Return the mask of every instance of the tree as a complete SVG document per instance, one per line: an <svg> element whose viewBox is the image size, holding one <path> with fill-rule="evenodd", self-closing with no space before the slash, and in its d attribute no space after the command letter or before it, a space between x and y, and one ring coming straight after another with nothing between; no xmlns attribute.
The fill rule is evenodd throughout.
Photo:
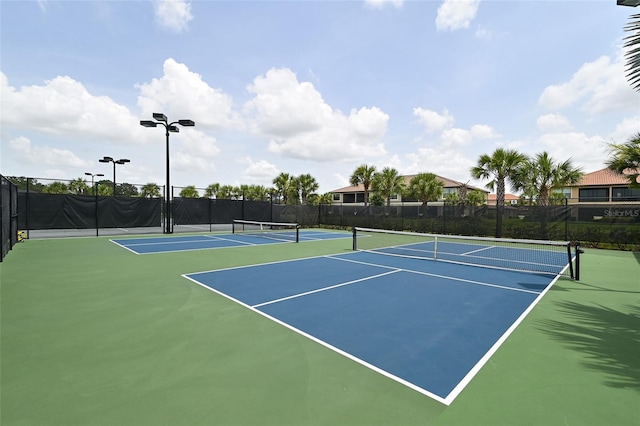
<svg viewBox="0 0 640 426"><path fill-rule="evenodd" d="M331 205L333 201L333 194L331 193L325 193L321 195L315 193L310 195L307 201L308 205Z"/></svg>
<svg viewBox="0 0 640 426"><path fill-rule="evenodd" d="M536 155L522 164L519 171L513 176L515 188L529 192L537 193L537 201L539 206L548 206L552 189L564 187L568 185L577 183L582 178L583 174L579 167L574 167L570 159L558 164L546 151Z"/></svg>
<svg viewBox="0 0 640 426"><path fill-rule="evenodd" d="M131 197L137 197L139 194L138 188L135 185L123 182L122 184L118 186L117 191L118 195L126 196Z"/></svg>
<svg viewBox="0 0 640 426"><path fill-rule="evenodd" d="M419 199L422 203L422 205L426 207L429 201L436 201L442 197L444 185L442 181L440 181L434 173L419 173L410 179L409 183L408 192L413 196Z"/></svg>
<svg viewBox="0 0 640 426"><path fill-rule="evenodd" d="M68 185L68 189L71 194L79 195L83 195L89 193L89 187L86 181L82 178L77 178L71 181L70 181Z"/></svg>
<svg viewBox="0 0 640 426"><path fill-rule="evenodd" d="M50 184L46 185L43 192L51 194L65 194L69 193L68 187L65 183L57 181L55 181Z"/></svg>
<svg viewBox="0 0 640 426"><path fill-rule="evenodd" d="M466 204L468 204L472 206L479 206L485 204L486 204L487 200L486 193L480 190L473 190L467 193Z"/></svg>
<svg viewBox="0 0 640 426"><path fill-rule="evenodd" d="M515 150L497 148L491 156L486 154L481 155L478 160L477 165L470 169L471 175L477 179L492 179L486 186L486 187L492 190L496 187L496 210L497 214L496 223L496 236L500 237L502 233L502 216L504 208L505 198L505 189L506 181L509 180L513 185L513 178L518 172L520 167L527 159L527 157Z"/></svg>
<svg viewBox="0 0 640 426"><path fill-rule="evenodd" d="M216 198L220 189L220 185L219 183L216 183L208 185L205 191L204 197L209 198Z"/></svg>
<svg viewBox="0 0 640 426"><path fill-rule="evenodd" d="M303 174L297 177L300 194L302 204L307 204L308 197L314 193L319 187L319 186L316 180L312 175L308 174Z"/></svg>
<svg viewBox="0 0 640 426"><path fill-rule="evenodd" d="M405 186L404 179L403 177L399 175L398 171L394 168L386 167L381 172L374 174L372 181L372 189L384 199L386 200L386 205L390 207L391 196L402 192Z"/></svg>
<svg viewBox="0 0 640 426"><path fill-rule="evenodd" d="M624 27L625 31L632 32L632 34L626 37L624 45L626 49L625 55L627 60L627 78L633 89L640 92L640 14L635 14L630 16L630 22Z"/></svg>
<svg viewBox="0 0 640 426"><path fill-rule="evenodd" d="M640 182L638 178L640 175L640 132L629 138L625 144L615 144L613 143L609 145L611 156L607 162L608 168L622 174L626 173L630 186L636 188L640 188Z"/></svg>
<svg viewBox="0 0 640 426"><path fill-rule="evenodd" d="M195 185L191 185L186 187L185 187L180 191L179 196L183 198L198 198L199 194L195 187Z"/></svg>
<svg viewBox="0 0 640 426"><path fill-rule="evenodd" d="M157 184L153 183L148 183L143 186L141 191L140 196L144 198L160 198L161 195L160 188Z"/></svg>
<svg viewBox="0 0 640 426"><path fill-rule="evenodd" d="M280 195L282 204L287 204L288 198L291 191L292 181L292 177L287 173L282 172L275 178L274 178L272 182L274 185L278 194Z"/></svg>
<svg viewBox="0 0 640 426"><path fill-rule="evenodd" d="M249 200L258 201L268 201L270 196L269 189L261 185L248 185L244 190L245 199Z"/></svg>
<svg viewBox="0 0 640 426"><path fill-rule="evenodd" d="M365 198L365 207L368 203L368 192L375 174L376 170L375 166L363 164L355 169L350 178L350 185L356 186L362 184L364 188Z"/></svg>
<svg viewBox="0 0 640 426"><path fill-rule="evenodd" d="M109 196L113 195L113 183L109 180L101 180L96 184L97 190L97 195L102 196Z"/></svg>

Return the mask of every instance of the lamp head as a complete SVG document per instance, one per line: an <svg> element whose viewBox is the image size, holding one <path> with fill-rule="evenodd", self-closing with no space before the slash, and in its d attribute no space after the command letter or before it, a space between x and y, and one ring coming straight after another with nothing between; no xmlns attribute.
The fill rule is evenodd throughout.
<svg viewBox="0 0 640 426"><path fill-rule="evenodd" d="M172 126L168 126L168 131L171 132L177 133L179 132L179 128L176 126L174 125L170 125Z"/></svg>
<svg viewBox="0 0 640 426"><path fill-rule="evenodd" d="M120 164L124 164L130 162L130 160L128 159L120 159L116 161L115 162L115 163Z"/></svg>
<svg viewBox="0 0 640 426"><path fill-rule="evenodd" d="M157 127L157 123L153 121L149 120L141 120L140 123L142 126L151 128L152 127Z"/></svg>
<svg viewBox="0 0 640 426"><path fill-rule="evenodd" d="M182 119L177 121L181 125L186 127L195 126L195 122L193 120L187 119Z"/></svg>
<svg viewBox="0 0 640 426"><path fill-rule="evenodd" d="M108 157L106 156L101 159L99 159L99 162L106 163L114 161L112 157Z"/></svg>
<svg viewBox="0 0 640 426"><path fill-rule="evenodd" d="M158 121L165 122L165 123L167 122L167 118L165 114L161 113L153 113L153 118Z"/></svg>

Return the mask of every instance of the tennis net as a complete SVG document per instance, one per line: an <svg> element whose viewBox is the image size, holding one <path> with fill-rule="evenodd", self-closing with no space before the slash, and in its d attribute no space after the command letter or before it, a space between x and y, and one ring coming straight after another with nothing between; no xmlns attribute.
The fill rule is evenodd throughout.
<svg viewBox="0 0 640 426"><path fill-rule="evenodd" d="M242 234L263 237L276 241L289 242L299 242L299 230L300 226L296 223L285 223L258 221L241 220L234 220L232 224L232 234Z"/></svg>
<svg viewBox="0 0 640 426"><path fill-rule="evenodd" d="M577 244L572 252L571 242L478 237L429 234L355 227L353 231L353 250L369 251L388 255L435 260L509 270L569 276L574 279L579 279L579 255L581 251Z"/></svg>

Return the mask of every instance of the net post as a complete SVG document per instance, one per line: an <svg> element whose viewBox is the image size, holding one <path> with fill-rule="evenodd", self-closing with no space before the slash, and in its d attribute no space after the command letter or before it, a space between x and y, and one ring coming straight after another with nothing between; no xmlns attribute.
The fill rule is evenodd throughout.
<svg viewBox="0 0 640 426"><path fill-rule="evenodd" d="M576 242L576 263L575 280L579 281L580 277L580 255L584 253L584 252L580 247L579 241L577 244Z"/></svg>
<svg viewBox="0 0 640 426"><path fill-rule="evenodd" d="M567 252L569 267L570 275L571 279L575 279L574 268L572 258L571 247L571 243L567 243ZM576 267L577 265L577 256L576 258Z"/></svg>
<svg viewBox="0 0 640 426"><path fill-rule="evenodd" d="M298 243L299 241L299 237L300 225L298 224L296 224L295 231L295 242Z"/></svg>
<svg viewBox="0 0 640 426"><path fill-rule="evenodd" d="M438 259L438 238L436 235L434 238L434 253L433 257L435 261L436 260Z"/></svg>
<svg viewBox="0 0 640 426"><path fill-rule="evenodd" d="M353 227L352 230L352 247L353 251L357 251L357 234L356 227Z"/></svg>
<svg viewBox="0 0 640 426"><path fill-rule="evenodd" d="M235 234L236 228L235 229L236 225L235 221L232 221L232 234Z"/></svg>

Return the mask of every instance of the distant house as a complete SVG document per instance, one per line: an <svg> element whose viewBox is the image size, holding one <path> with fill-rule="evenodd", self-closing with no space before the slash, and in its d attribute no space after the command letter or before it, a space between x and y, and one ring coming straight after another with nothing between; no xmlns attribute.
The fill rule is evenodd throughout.
<svg viewBox="0 0 640 426"><path fill-rule="evenodd" d="M626 175L618 173L606 168L589 173L586 173L579 182L561 190L569 200L570 203L636 203L640 202L640 188L630 188L628 178Z"/></svg>
<svg viewBox="0 0 640 426"><path fill-rule="evenodd" d="M349 186L331 191L333 195L333 203L352 204L363 205L365 200L364 185L360 184L356 186ZM460 188L464 186L464 183L436 175L436 178L443 183L443 197L434 204L442 203L445 197L451 193L458 193ZM402 200L402 194L396 194L391 197L391 204L421 204L421 202L411 199ZM486 190L467 185L467 191L478 190L488 194ZM404 175L403 177L406 185L408 185L410 181L415 175ZM369 187L369 200L373 192Z"/></svg>
<svg viewBox="0 0 640 426"><path fill-rule="evenodd" d="M506 193L508 194L505 194L505 205L517 205L520 197L516 195L510 194ZM496 205L497 203L497 194L489 194L487 200L487 205Z"/></svg>

